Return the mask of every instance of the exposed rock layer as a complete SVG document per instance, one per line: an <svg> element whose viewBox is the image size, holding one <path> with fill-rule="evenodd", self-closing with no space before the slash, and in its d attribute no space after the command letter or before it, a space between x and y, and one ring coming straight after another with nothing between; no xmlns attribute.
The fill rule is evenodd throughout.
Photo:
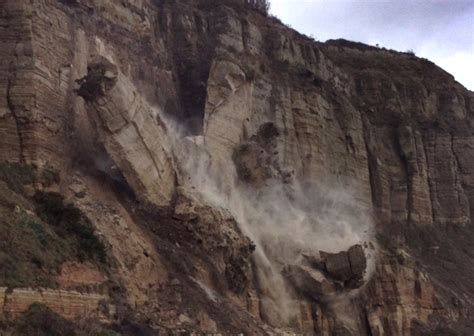
<svg viewBox="0 0 474 336"><path fill-rule="evenodd" d="M92 293L81 293L76 291L54 290L42 289L44 290L22 289L18 288L9 293L6 288L0 288L0 301L2 309L2 315L4 314L15 317L26 311L31 304L38 303L46 305L54 311L65 318L88 317L94 317L104 321L108 321L107 313L109 312L104 311L105 307L101 307L101 301L106 300L108 296Z"/></svg>

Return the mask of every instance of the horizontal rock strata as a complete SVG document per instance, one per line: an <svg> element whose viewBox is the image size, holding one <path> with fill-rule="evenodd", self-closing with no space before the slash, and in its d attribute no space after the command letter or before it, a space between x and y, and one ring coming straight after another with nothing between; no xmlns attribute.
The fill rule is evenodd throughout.
<svg viewBox="0 0 474 336"><path fill-rule="evenodd" d="M28 309L30 305L37 303L46 305L52 310L65 318L72 319L78 317L95 317L103 321L107 321L108 319L101 305L101 304L107 300L107 296L101 294L81 293L76 291L56 290L47 289L37 290L22 288L18 288L10 291L5 288L0 288L0 303L2 303L2 314L14 317L19 315Z"/></svg>

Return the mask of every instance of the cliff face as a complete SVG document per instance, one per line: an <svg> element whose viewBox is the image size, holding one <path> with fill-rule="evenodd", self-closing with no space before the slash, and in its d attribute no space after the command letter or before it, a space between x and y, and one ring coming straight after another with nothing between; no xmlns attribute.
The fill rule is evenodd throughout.
<svg viewBox="0 0 474 336"><path fill-rule="evenodd" d="M104 300L119 307L108 319L120 322L125 316L160 331L172 333L182 331L261 334L281 332L328 335L417 335L448 332L463 334L472 330L474 258L472 249L474 202L474 94L461 86L451 76L428 61L410 55L339 40L319 44L242 5L209 1L134 1L56 0L24 1L0 0L0 160L53 169L61 174L58 190L91 221L108 251L108 283ZM367 266L364 277L354 284L355 267L350 248L357 244L363 245ZM343 261L331 266L331 257L319 251L347 256L351 275L345 278Z"/></svg>

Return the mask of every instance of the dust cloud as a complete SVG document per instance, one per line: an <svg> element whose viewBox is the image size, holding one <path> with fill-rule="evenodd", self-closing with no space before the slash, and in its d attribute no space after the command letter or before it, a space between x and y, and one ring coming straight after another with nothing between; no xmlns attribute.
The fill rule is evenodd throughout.
<svg viewBox="0 0 474 336"><path fill-rule="evenodd" d="M269 179L263 187L257 189L240 181L234 164L231 158L216 157L214 153L208 153L203 136L185 136L184 130L175 122L166 117L158 108L153 111L165 124L170 138L170 151L174 157L179 183L188 190L198 194L202 201L214 206L226 209L234 216L244 234L248 236L256 245L254 257L259 286L263 298L261 304L267 319L271 321L288 323L297 310L295 295L282 274L285 265L301 264L302 255L319 255L319 251L334 253L345 251L354 245L373 241L373 225L369 210L357 202L354 193L356 189L338 183L325 184L312 181L298 181L294 179L288 183L284 183L277 179ZM375 267L375 256L373 251L368 257L368 265L365 279L370 278Z"/></svg>

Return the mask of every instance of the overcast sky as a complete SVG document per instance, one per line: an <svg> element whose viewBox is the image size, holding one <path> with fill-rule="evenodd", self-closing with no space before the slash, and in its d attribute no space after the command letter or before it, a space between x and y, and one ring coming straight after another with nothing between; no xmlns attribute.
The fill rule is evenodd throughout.
<svg viewBox="0 0 474 336"><path fill-rule="evenodd" d="M342 38L402 51L413 50L417 56L428 58L450 73L461 83L470 90L474 90L474 0L271 0L271 12L283 21L302 33L308 35L312 34L317 40L322 41L329 39Z"/></svg>

